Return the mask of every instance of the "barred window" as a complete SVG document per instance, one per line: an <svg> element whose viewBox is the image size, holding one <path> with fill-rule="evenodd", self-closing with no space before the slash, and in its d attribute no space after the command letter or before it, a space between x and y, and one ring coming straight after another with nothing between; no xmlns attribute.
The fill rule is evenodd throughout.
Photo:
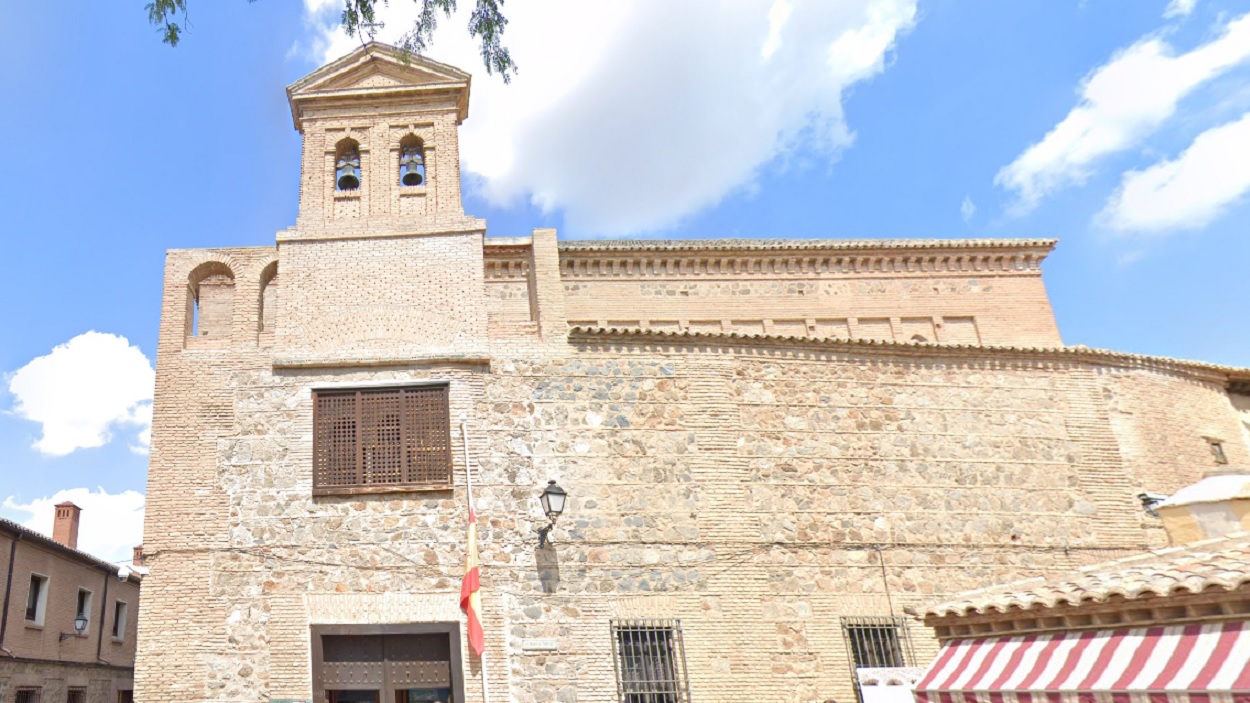
<svg viewBox="0 0 1250 703"><path fill-rule="evenodd" d="M859 682L862 669L887 669L908 667L914 659L905 618L893 617L841 617L843 632L851 662L852 673L857 697L862 701Z"/></svg>
<svg viewBox="0 0 1250 703"><path fill-rule="evenodd" d="M86 703L86 688L72 687L67 689L67 703Z"/></svg>
<svg viewBox="0 0 1250 703"><path fill-rule="evenodd" d="M14 699L15 703L39 703L40 699L41 689L32 687L31 688L19 687L16 691Z"/></svg>
<svg viewBox="0 0 1250 703"><path fill-rule="evenodd" d="M612 622L613 646L618 685L620 703L689 703L688 683L680 621L674 620L627 620Z"/></svg>
<svg viewBox="0 0 1250 703"><path fill-rule="evenodd" d="M133 690L119 690L117 693L117 703L134 703L134 699Z"/></svg>
<svg viewBox="0 0 1250 703"><path fill-rule="evenodd" d="M452 485L449 403L449 386L437 385L318 391L314 392L313 495L379 492L428 488L444 488Z"/></svg>

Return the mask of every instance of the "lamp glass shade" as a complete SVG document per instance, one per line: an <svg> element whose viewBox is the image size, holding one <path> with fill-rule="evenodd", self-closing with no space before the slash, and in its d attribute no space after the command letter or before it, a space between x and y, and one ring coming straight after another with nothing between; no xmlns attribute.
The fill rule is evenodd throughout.
<svg viewBox="0 0 1250 703"><path fill-rule="evenodd" d="M88 620L86 616L82 614L80 614L75 617L74 624L75 630L79 633L85 632L88 626Z"/></svg>
<svg viewBox="0 0 1250 703"><path fill-rule="evenodd" d="M565 491L556 484L554 480L550 480L547 486L541 495L540 500L544 513L553 520L561 514L564 510L567 495Z"/></svg>

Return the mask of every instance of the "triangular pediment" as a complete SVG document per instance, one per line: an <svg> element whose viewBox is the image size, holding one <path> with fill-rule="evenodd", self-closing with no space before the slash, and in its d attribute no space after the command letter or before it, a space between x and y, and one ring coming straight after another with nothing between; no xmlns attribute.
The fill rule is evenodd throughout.
<svg viewBox="0 0 1250 703"><path fill-rule="evenodd" d="M378 90L436 85L463 84L466 88L471 76L467 73L416 54L405 54L400 49L376 42L372 42L309 74L289 86L288 91L292 98L315 93L373 89Z"/></svg>
<svg viewBox="0 0 1250 703"><path fill-rule="evenodd" d="M300 130L305 105L325 100L402 98L408 100L423 93L441 95L443 100L449 92L455 95L459 122L467 118L470 75L454 67L377 42L371 42L316 70L287 87L287 92L296 128Z"/></svg>

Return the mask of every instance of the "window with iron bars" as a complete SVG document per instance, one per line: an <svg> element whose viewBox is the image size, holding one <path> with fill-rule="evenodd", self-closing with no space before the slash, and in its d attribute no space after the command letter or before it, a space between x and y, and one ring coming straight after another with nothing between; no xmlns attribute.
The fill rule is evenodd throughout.
<svg viewBox="0 0 1250 703"><path fill-rule="evenodd" d="M680 620L622 620L612 622L613 657L617 675L619 700L623 703L689 703L688 682Z"/></svg>
<svg viewBox="0 0 1250 703"><path fill-rule="evenodd" d="M852 677L857 698L863 701L860 689L858 670L868 668L898 668L910 666L914 659L905 617L842 617L841 621L843 633L850 660Z"/></svg>
<svg viewBox="0 0 1250 703"><path fill-rule="evenodd" d="M72 687L67 689L66 703L86 703L86 688Z"/></svg>
<svg viewBox="0 0 1250 703"><path fill-rule="evenodd" d="M40 700L41 688L17 688L15 694L14 703L39 703Z"/></svg>
<svg viewBox="0 0 1250 703"><path fill-rule="evenodd" d="M367 493L428 488L449 488L452 484L452 468L448 384L381 388L320 390L314 392L313 494Z"/></svg>

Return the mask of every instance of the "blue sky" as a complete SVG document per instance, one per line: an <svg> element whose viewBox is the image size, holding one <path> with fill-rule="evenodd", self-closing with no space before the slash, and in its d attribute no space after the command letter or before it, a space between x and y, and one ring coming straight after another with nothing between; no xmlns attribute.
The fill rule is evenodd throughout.
<svg viewBox="0 0 1250 703"><path fill-rule="evenodd" d="M490 235L511 236L554 225L564 237L1058 237L1060 245L1044 270L1065 343L1250 366L1250 336L1242 310L1250 288L1239 264L1250 257L1250 210L1243 196L1250 183L1250 27L1248 3L1213 0L781 0L714 2L511 0L506 38L521 69L511 86L484 74L459 17L444 22L428 55L474 72L474 101L462 134L467 213L488 219ZM0 132L9 136L0 242L8 269L0 284L0 515L46 528L52 502L69 496L84 506L85 545L119 561L138 537L146 468L144 435L158 320L163 253L167 248L266 245L295 219L299 147L283 87L353 44L332 32L337 0L190 1L189 30L176 50L164 45L145 19L142 2L16 3L0 25ZM409 2L392 0L382 39L408 26Z"/></svg>

